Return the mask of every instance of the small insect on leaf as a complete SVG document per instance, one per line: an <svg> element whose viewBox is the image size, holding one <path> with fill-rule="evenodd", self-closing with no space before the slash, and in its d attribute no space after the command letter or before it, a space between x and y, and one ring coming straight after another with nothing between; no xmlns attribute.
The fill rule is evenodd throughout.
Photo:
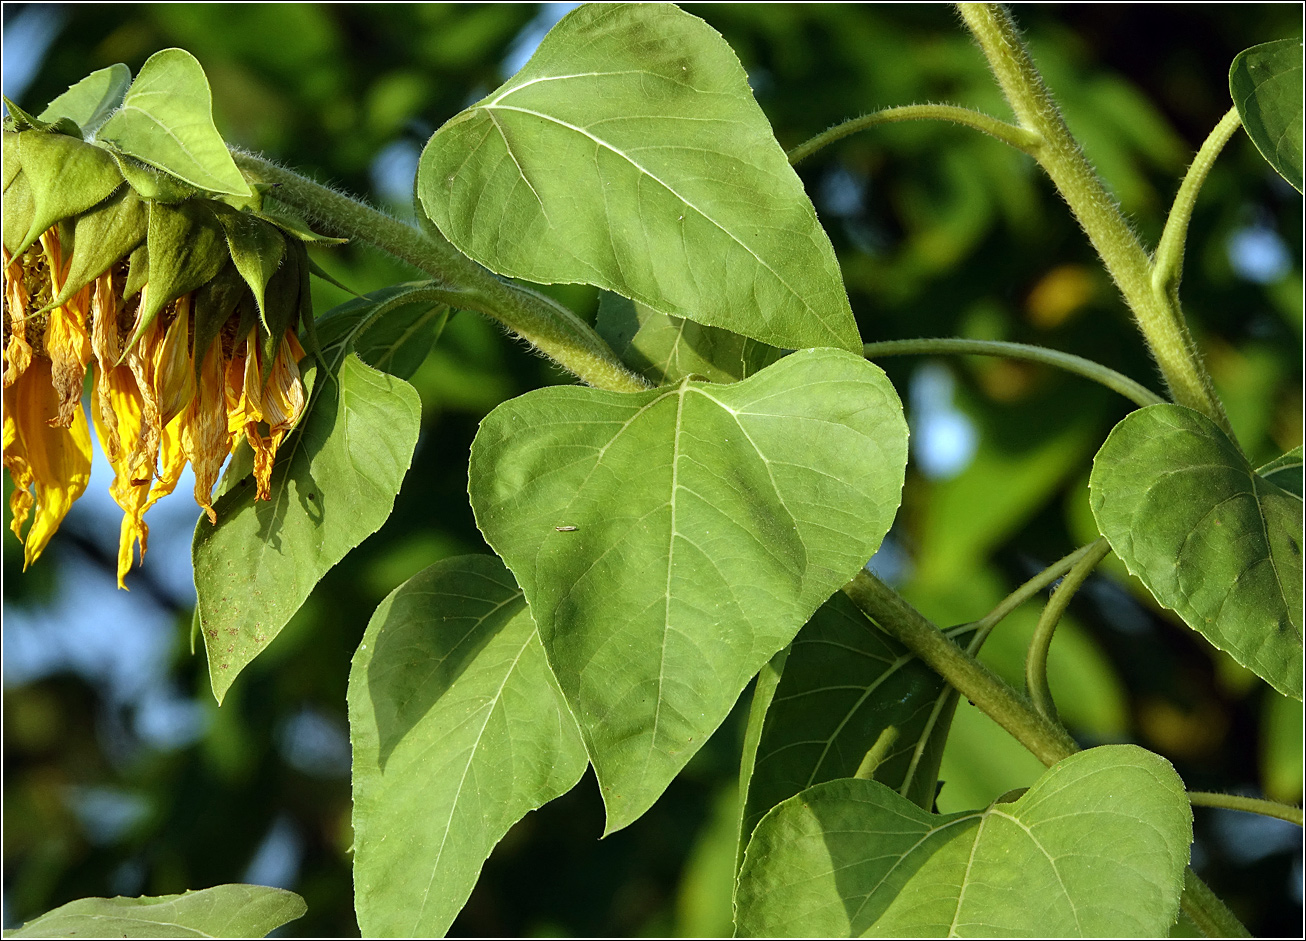
<svg viewBox="0 0 1306 941"><path fill-rule="evenodd" d="M572 532L576 531L580 528L575 525L561 525L555 527L555 530L559 532Z"/></svg>

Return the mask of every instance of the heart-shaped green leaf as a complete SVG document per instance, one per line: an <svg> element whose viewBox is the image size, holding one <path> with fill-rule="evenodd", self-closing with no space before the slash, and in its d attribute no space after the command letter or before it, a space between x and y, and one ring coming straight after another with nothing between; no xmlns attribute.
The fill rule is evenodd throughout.
<svg viewBox="0 0 1306 941"><path fill-rule="evenodd" d="M1161 404L1134 411L1115 427L1096 456L1090 480L1090 498L1099 529L1132 573L1139 577L1161 604L1177 612L1189 625L1283 693L1301 700L1303 677L1302 610L1302 500L1254 471L1235 443L1208 418L1184 406Z"/></svg>
<svg viewBox="0 0 1306 941"><path fill-rule="evenodd" d="M1232 98L1250 138L1263 156L1279 174L1299 191L1303 193L1303 48L1301 39L1288 39L1257 45L1238 54L1231 65L1229 83Z"/></svg>
<svg viewBox="0 0 1306 941"><path fill-rule="evenodd" d="M306 906L301 896L283 889L254 885L231 884L174 895L147 897L85 898L68 903L27 923L21 928L4 936L15 938L183 938L262 937L277 928L304 915Z"/></svg>
<svg viewBox="0 0 1306 941"><path fill-rule="evenodd" d="M126 65L118 63L109 67L95 71L70 87L67 91L52 100L40 116L41 121L54 122L63 117L69 118L77 124L89 140L121 104L132 80L130 71Z"/></svg>
<svg viewBox="0 0 1306 941"><path fill-rule="evenodd" d="M149 165L173 175L190 184L210 192L247 196L252 194L213 122L211 90L201 65L188 51L174 48L162 50L149 57L128 90L119 109L102 125L96 138Z"/></svg>
<svg viewBox="0 0 1306 941"><path fill-rule="evenodd" d="M783 348L833 346L860 352L860 340L831 244L749 87L746 74L726 41L703 21L668 4L591 4L571 12L550 31L526 66L491 95L454 117L431 138L421 159L416 190L426 213L457 248L498 273L543 283L580 282L607 288L657 310L715 326Z"/></svg>
<svg viewBox="0 0 1306 941"><path fill-rule="evenodd" d="M780 802L818 783L844 777L872 777L928 811L933 807L941 758L957 697L941 677L871 622L841 591L829 599L795 638L783 663L772 665L780 677L768 702L762 705L760 684L750 721L750 740L757 741L752 755L746 747L740 839L744 847L759 819Z"/></svg>
<svg viewBox="0 0 1306 941"><path fill-rule="evenodd" d="M892 521L900 499L906 456L906 429L898 396L880 369L849 353L827 349L797 352L743 381L725 386L688 381L671 388L627 395L571 386L542 389L503 404L484 420L471 450L469 490L478 525L523 586L555 674L581 726L607 807L609 833L641 815L726 716L746 683L872 555Z"/></svg>
<svg viewBox="0 0 1306 941"><path fill-rule="evenodd" d="M526 813L573 788L588 764L580 734L552 675L523 595L500 560L490 556L466 556L441 561L412 577L378 606L353 661L348 695L353 756L355 904L364 937L433 937L443 935L470 895L486 857L511 826Z"/></svg>
<svg viewBox="0 0 1306 941"><path fill-rule="evenodd" d="M671 384L685 378L705 379L714 382L733 382L751 375L783 356L781 350L718 327L708 326L683 318L661 313L606 290L601 296L595 328L628 366L658 385Z"/></svg>
<svg viewBox="0 0 1306 941"><path fill-rule="evenodd" d="M777 806L758 824L746 853L737 896L737 933L746 936L1024 936L1029 937L1164 936L1176 919L1191 839L1191 812L1181 780L1167 761L1134 745L1098 747L1065 759L1046 772L1020 799L978 811L939 816L928 813L878 782L847 778L815 786Z"/></svg>
<svg viewBox="0 0 1306 941"><path fill-rule="evenodd" d="M212 688L219 703L239 672L271 643L327 571L386 521L410 463L420 423L420 400L411 385L373 369L342 348L329 362L330 372L316 375L311 401L296 430L277 453L269 501L257 501L249 467L234 457L214 503L218 524L199 519L193 545L195 581Z"/></svg>

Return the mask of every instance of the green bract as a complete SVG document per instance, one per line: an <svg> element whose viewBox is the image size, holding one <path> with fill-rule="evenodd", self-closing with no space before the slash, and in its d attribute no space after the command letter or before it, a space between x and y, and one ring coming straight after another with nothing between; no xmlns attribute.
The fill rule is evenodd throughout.
<svg viewBox="0 0 1306 941"><path fill-rule="evenodd" d="M184 50L170 49L150 57L135 81L121 63L93 73L53 100L37 119L13 105L4 130L4 247L11 257L18 257L55 225L69 265L66 279L50 306L63 304L115 264L130 259L126 293L130 297L146 284L151 286L127 347L141 337L159 313L177 298L218 281L229 266L238 273L247 290L210 290L197 308L196 361L228 317L245 300L257 309L269 359L285 332L311 320L304 241L320 239L287 208L264 199L262 184L246 182L213 125L208 84L198 62ZM257 322L247 317L237 341Z"/></svg>

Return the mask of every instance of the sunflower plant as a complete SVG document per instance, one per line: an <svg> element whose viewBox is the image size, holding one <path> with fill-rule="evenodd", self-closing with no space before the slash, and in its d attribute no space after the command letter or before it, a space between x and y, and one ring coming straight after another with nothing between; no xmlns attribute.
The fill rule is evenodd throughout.
<svg viewBox="0 0 1306 941"><path fill-rule="evenodd" d="M1215 937L1246 930L1189 866L1194 805L1230 808L1302 823L1299 807L1190 789L1164 755L1127 743L1084 748L1060 717L1046 666L1056 627L1078 587L1112 554L1153 600L1283 698L1302 700L1302 448L1255 465L1239 440L1182 310L1180 287L1188 222L1212 163L1241 127L1285 181L1302 191L1301 42L1287 39L1247 49L1230 68L1232 106L1190 163L1157 244L1146 248L1086 159L1007 10L989 3L958 6L1014 118L942 104L893 106L844 123L788 153L779 146L731 47L705 22L671 5L590 4L565 15L518 73L432 134L415 173L413 227L221 139L201 65L180 48L154 54L134 79L122 64L90 74L34 117L10 102L4 133L4 462L13 483L10 526L31 566L90 482L91 424L115 474L109 490L124 512L116 569L122 588L148 543L144 514L193 467L199 516L193 543L197 635L218 702L303 605L322 576L386 521L417 447L422 401L408 380L456 310L492 318L580 381L534 390L497 406L482 422L468 457L468 498L490 553L445 558L394 588L366 625L349 673L355 910L365 936L441 936L465 904L492 849L524 814L570 791L592 766L612 833L641 818L753 687L741 761L732 911L738 935L987 934L1164 936L1176 926ZM833 247L792 165L840 139L893 122L938 119L982 132L1020 152L1057 187L1135 320L1166 395L1082 355L1021 344L953 338L865 342ZM1039 572L992 609L943 630L868 569L901 506L909 441L900 394L874 359L954 352L1044 364L1108 388L1133 408L1099 445L1088 478L1094 538ZM302 914L303 900L279 889L228 884L177 897L75 901L24 927L22 936L87 930L106 915L146 933L159 921L211 933L260 934ZM972 809L939 812L940 763L961 698L985 713L1048 769L1031 786ZM365 241L424 274L313 316L307 244ZM977 659L982 644L1015 610L1048 589L1018 691ZM589 284L602 292L593 326L537 286Z"/></svg>

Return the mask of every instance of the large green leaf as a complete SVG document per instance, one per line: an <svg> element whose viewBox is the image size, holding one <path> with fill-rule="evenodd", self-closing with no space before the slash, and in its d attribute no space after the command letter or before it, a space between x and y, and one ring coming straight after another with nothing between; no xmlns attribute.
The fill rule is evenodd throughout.
<svg viewBox="0 0 1306 941"><path fill-rule="evenodd" d="M837 778L870 775L928 811L933 807L939 766L956 699L949 686L936 673L868 620L841 591L829 599L797 636L779 670L779 680L763 717L755 713L750 722L762 722L750 775L740 778L745 797L742 809L741 842L745 846L755 825L771 808L808 787ZM863 759L878 744L875 768L863 768Z"/></svg>
<svg viewBox="0 0 1306 941"><path fill-rule="evenodd" d="M526 593L555 673L582 728L607 807L609 833L640 816L725 717L746 683L871 556L891 523L900 499L906 455L906 429L897 395L880 369L849 353L827 349L796 352L746 380L728 386L686 381L675 387L628 395L572 386L541 389L503 404L484 420L472 448L469 489L478 524Z"/></svg>
<svg viewBox="0 0 1306 941"><path fill-rule="evenodd" d="M834 346L860 352L860 341L832 247L752 92L740 63L724 39L704 22L667 4L592 4L571 12L551 30L527 65L494 93L452 118L431 138L420 162L417 191L424 210L456 247L496 272L543 283L580 282L607 288L664 313L727 329L782 348Z"/></svg>
<svg viewBox="0 0 1306 941"><path fill-rule="evenodd" d="M1191 839L1191 813L1182 782L1167 761L1133 745L1099 747L1068 757L1046 772L1020 799L981 810L941 816L930 814L877 781L840 779L810 788L777 807L759 823L745 856L737 898L737 924L740 935L840 937L853 936L1163 936L1176 919Z"/></svg>
<svg viewBox="0 0 1306 941"><path fill-rule="evenodd" d="M252 195L213 122L211 90L201 64L187 51L177 48L161 50L148 58L128 90L119 109L102 125L96 138L145 163L209 192L248 196Z"/></svg>
<svg viewBox="0 0 1306 941"><path fill-rule="evenodd" d="M52 100L39 117L41 121L54 122L63 117L72 119L88 139L95 134L115 110L120 106L131 83L131 72L125 64L118 63L109 67L95 71L70 87L67 91Z"/></svg>
<svg viewBox="0 0 1306 941"><path fill-rule="evenodd" d="M1089 484L1092 508L1099 527L1118 556L1163 605L1176 611L1191 627L1285 694L1302 699L1302 560L1303 500L1255 472L1234 442L1208 418L1184 406L1161 404L1134 411L1116 426L1096 456Z"/></svg>
<svg viewBox="0 0 1306 941"><path fill-rule="evenodd" d="M273 471L270 501L257 501L248 468L233 461L214 506L219 521L213 526L204 517L198 522L193 547L195 581L213 691L219 702L239 672L273 640L326 572L386 521L412 458L420 422L420 400L406 382L369 367L342 344L328 360L329 370L315 379L311 402L296 431L282 444Z"/></svg>
<svg viewBox="0 0 1306 941"><path fill-rule="evenodd" d="M101 938L118 937L151 938L263 937L274 929L303 916L307 908L301 896L283 889L241 884L230 884L181 894L152 897L85 898L68 903L26 923L23 927L5 935L16 938Z"/></svg>
<svg viewBox="0 0 1306 941"><path fill-rule="evenodd" d="M355 906L363 936L437 937L445 932L466 901L491 850L513 824L527 812L572 789L588 766L579 731L550 671L534 623L520 589L499 560L490 556L464 556L438 562L408 580L378 606L353 661L348 695L353 756Z"/></svg>
<svg viewBox="0 0 1306 941"><path fill-rule="evenodd" d="M1231 65L1229 76L1230 92L1246 130L1257 148L1274 169L1299 191L1303 192L1303 47L1301 39L1286 39L1254 46L1238 54Z"/></svg>
<svg viewBox="0 0 1306 941"><path fill-rule="evenodd" d="M753 374L781 357L781 350L718 327L706 326L684 318L664 314L611 292L602 292L595 328L626 364L658 385L672 384L684 378L705 379L714 382L733 382Z"/></svg>

